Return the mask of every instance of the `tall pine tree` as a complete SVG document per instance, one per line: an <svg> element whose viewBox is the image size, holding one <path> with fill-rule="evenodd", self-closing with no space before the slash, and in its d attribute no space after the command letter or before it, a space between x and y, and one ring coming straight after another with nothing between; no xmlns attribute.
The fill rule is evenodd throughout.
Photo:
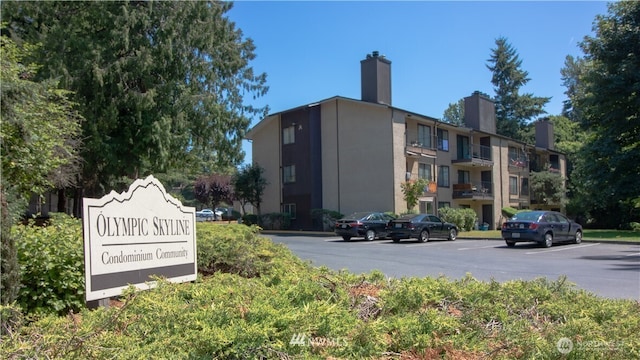
<svg viewBox="0 0 640 360"><path fill-rule="evenodd" d="M525 137L524 131L527 124L535 117L545 113L543 107L549 102L550 97L536 97L529 93L520 94L520 89L529 82L528 73L521 69L522 61L513 47L508 43L506 38L501 37L496 40L496 48L492 49L492 53L487 68L493 73L491 82L494 86L496 107L496 123L497 133L515 139L524 141Z"/></svg>

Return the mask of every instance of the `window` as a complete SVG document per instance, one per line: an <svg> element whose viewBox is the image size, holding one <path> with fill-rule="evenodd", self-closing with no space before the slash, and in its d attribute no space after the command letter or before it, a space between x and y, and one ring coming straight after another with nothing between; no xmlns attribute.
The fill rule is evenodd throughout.
<svg viewBox="0 0 640 360"><path fill-rule="evenodd" d="M462 170L458 170L458 183L461 184L467 184L471 183L470 178L470 172L468 171Z"/></svg>
<svg viewBox="0 0 640 360"><path fill-rule="evenodd" d="M513 176L510 176L509 179L509 191L510 195L517 195L518 193L518 181L517 177Z"/></svg>
<svg viewBox="0 0 640 360"><path fill-rule="evenodd" d="M448 166L439 166L438 171L438 176L437 183L439 187L450 187L449 168Z"/></svg>
<svg viewBox="0 0 640 360"><path fill-rule="evenodd" d="M295 165L290 165L288 166L284 166L283 169L283 182L286 183L292 183L296 181L295 170Z"/></svg>
<svg viewBox="0 0 640 360"><path fill-rule="evenodd" d="M431 148L431 127L424 125L420 125L419 123L418 128L418 137L417 141L422 147L427 148Z"/></svg>
<svg viewBox="0 0 640 360"><path fill-rule="evenodd" d="M296 204L283 204L283 213L289 214L291 219L295 219L296 217Z"/></svg>
<svg viewBox="0 0 640 360"><path fill-rule="evenodd" d="M431 166L432 165L428 164L419 163L418 170L418 177L422 179L427 179L425 180L431 181L432 177L431 170Z"/></svg>
<svg viewBox="0 0 640 360"><path fill-rule="evenodd" d="M290 144L295 143L295 127L293 126L289 126L291 127L284 128L282 138L283 136L283 144Z"/></svg>
<svg viewBox="0 0 640 360"><path fill-rule="evenodd" d="M438 209L443 208L449 208L451 207L450 202L438 202Z"/></svg>
<svg viewBox="0 0 640 360"><path fill-rule="evenodd" d="M470 142L469 137L465 136L457 135L457 159L471 159L471 157Z"/></svg>
<svg viewBox="0 0 640 360"><path fill-rule="evenodd" d="M529 189L528 178L522 178L521 185L521 194L524 195L528 195L529 193Z"/></svg>
<svg viewBox="0 0 640 360"><path fill-rule="evenodd" d="M438 150L449 151L449 144L448 131L446 130L441 129L437 129Z"/></svg>

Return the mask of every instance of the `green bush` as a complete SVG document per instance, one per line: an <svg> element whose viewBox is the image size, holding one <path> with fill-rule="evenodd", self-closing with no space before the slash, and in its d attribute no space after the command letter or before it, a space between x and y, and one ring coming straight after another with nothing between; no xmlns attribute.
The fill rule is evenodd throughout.
<svg viewBox="0 0 640 360"><path fill-rule="evenodd" d="M335 223L339 219L345 216L339 212L331 210L323 209L311 209L311 215L314 229L324 231L332 231Z"/></svg>
<svg viewBox="0 0 640 360"><path fill-rule="evenodd" d="M269 213L261 215L261 225L264 229L273 230L287 230L290 228L291 220L290 214L286 213Z"/></svg>
<svg viewBox="0 0 640 360"><path fill-rule="evenodd" d="M12 228L12 234L16 240L18 259L21 269L21 286L18 296L18 303L27 313L54 313L63 314L71 310L76 311L85 306L85 290L84 259L82 229L80 220L64 214L54 213L44 226L37 226L32 219L27 225L17 225Z"/></svg>
<svg viewBox="0 0 640 360"><path fill-rule="evenodd" d="M521 211L512 207L503 207L501 210L502 215L506 218L508 219L512 217L517 213Z"/></svg>
<svg viewBox="0 0 640 360"><path fill-rule="evenodd" d="M246 214L242 216L242 223L248 226L255 225L259 224L258 223L258 216L255 214Z"/></svg>
<svg viewBox="0 0 640 360"><path fill-rule="evenodd" d="M473 230L475 225L477 221L477 217L476 213L472 209L464 208L456 209L448 207L445 207L438 210L440 218L445 222L449 222L454 224L462 231L469 231Z"/></svg>

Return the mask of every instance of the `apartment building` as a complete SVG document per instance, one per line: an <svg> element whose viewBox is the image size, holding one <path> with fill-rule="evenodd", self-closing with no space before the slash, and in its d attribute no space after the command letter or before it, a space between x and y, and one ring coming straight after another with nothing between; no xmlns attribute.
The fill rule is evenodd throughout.
<svg viewBox="0 0 640 360"><path fill-rule="evenodd" d="M471 208L476 212L481 223L488 223L490 229L499 228L502 222L501 209L506 206L518 208L559 208L559 206L536 204L529 190L529 171L549 170L566 174L566 162L563 154L553 149L553 128L550 122L543 120L536 122L536 144L527 144L496 134L495 105L489 96L476 91L465 99L465 127L442 122L435 118L391 106L391 61L374 51L361 61L361 100L337 96L269 115L250 130L247 136L252 142L253 162L263 167L267 185L261 206L262 213L283 212L291 214L293 229L316 230L319 225L312 222L311 209L330 209L346 214L357 211L391 211L398 214L408 211L401 189L402 183L420 178L428 179L429 183L419 200L419 212L437 214L440 207Z"/></svg>

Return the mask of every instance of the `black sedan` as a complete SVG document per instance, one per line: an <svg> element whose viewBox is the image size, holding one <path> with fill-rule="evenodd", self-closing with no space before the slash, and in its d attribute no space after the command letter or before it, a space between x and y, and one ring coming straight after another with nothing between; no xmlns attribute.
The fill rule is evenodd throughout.
<svg viewBox="0 0 640 360"><path fill-rule="evenodd" d="M553 211L525 211L516 214L502 225L502 237L506 242L507 246L514 247L516 242L535 242L545 247L551 247L553 243L562 242L572 242L578 244L582 241L583 231L581 225L571 220L561 213Z"/></svg>
<svg viewBox="0 0 640 360"><path fill-rule="evenodd" d="M420 242L427 242L431 238L439 238L451 240L456 240L458 232L458 227L454 224L445 222L436 216L429 214L409 214L401 216L397 219L390 221L388 225L388 237L392 238L394 242L398 242L402 239L407 239L416 238Z"/></svg>
<svg viewBox="0 0 640 360"><path fill-rule="evenodd" d="M394 219L392 216L381 212L357 212L336 221L335 226L335 233L346 241L348 241L352 238L357 237L363 237L370 242L376 238L382 238L386 237L386 226L388 222Z"/></svg>

